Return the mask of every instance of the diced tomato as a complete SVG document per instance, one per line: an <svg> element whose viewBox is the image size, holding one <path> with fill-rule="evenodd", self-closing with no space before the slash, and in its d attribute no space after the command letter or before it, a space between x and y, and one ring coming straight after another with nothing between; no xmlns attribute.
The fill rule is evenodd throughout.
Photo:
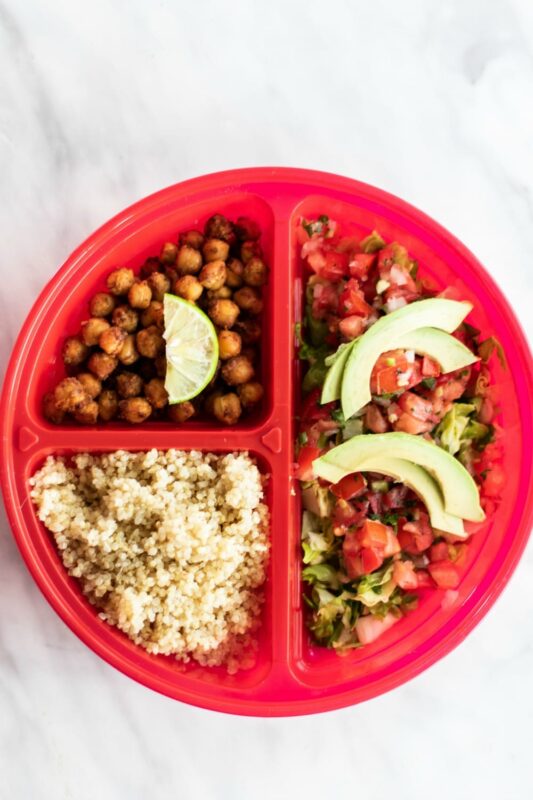
<svg viewBox="0 0 533 800"><path fill-rule="evenodd" d="M445 560L449 558L449 548L447 542L439 542L432 545L429 550L429 558L431 562L435 562Z"/></svg>
<svg viewBox="0 0 533 800"><path fill-rule="evenodd" d="M382 500L383 494L380 492L369 492L367 496L372 513L379 516L382 512L383 508Z"/></svg>
<svg viewBox="0 0 533 800"><path fill-rule="evenodd" d="M384 548L383 553L386 558L395 555L401 551L401 547L399 541L397 537L391 528L387 527L387 542Z"/></svg>
<svg viewBox="0 0 533 800"><path fill-rule="evenodd" d="M365 280L374 263L376 262L376 254L355 253L349 263L349 271L351 276L360 280Z"/></svg>
<svg viewBox="0 0 533 800"><path fill-rule="evenodd" d="M346 276L348 273L348 255L345 253L340 253L331 251L325 252L325 263L320 269L320 275L326 279L335 282Z"/></svg>
<svg viewBox="0 0 533 800"><path fill-rule="evenodd" d="M369 644L377 639L397 622L399 619L389 612L384 618L377 617L371 614L359 617L355 624L355 628L359 642L363 645Z"/></svg>
<svg viewBox="0 0 533 800"><path fill-rule="evenodd" d="M326 316L328 312L337 312L339 299L336 287L333 284L329 283L317 283L314 285L312 306L312 315L317 319L322 319Z"/></svg>
<svg viewBox="0 0 533 800"><path fill-rule="evenodd" d="M347 476L337 483L330 487L331 492L341 499L348 500L360 495L365 491L366 485L366 481L361 473L356 473Z"/></svg>
<svg viewBox="0 0 533 800"><path fill-rule="evenodd" d="M407 492L407 486L400 484L396 484L388 492L384 493L382 500L383 502L383 507L388 510L400 508L403 506Z"/></svg>
<svg viewBox="0 0 533 800"><path fill-rule="evenodd" d="M344 525L348 527L358 524L360 520L360 514L354 506L349 501L339 498L336 502L334 510L333 519L335 525Z"/></svg>
<svg viewBox="0 0 533 800"><path fill-rule="evenodd" d="M373 313L373 308L365 302L363 293L360 289L357 280L351 279L347 281L344 289L339 296L338 305L340 314L345 317L355 315L366 317Z"/></svg>
<svg viewBox="0 0 533 800"><path fill-rule="evenodd" d="M329 418L335 406L334 402L321 405L320 402L321 389L317 388L312 390L304 399L300 413L300 417L303 421L308 422Z"/></svg>
<svg viewBox="0 0 533 800"><path fill-rule="evenodd" d="M369 404L365 413L364 421L367 429L374 433L385 433L388 429L388 424L382 413L378 406L373 403Z"/></svg>
<svg viewBox="0 0 533 800"><path fill-rule="evenodd" d="M302 224L299 224L296 229L296 236L298 243L302 245L310 239L309 234Z"/></svg>
<svg viewBox="0 0 533 800"><path fill-rule="evenodd" d="M427 548L431 546L433 539L433 533L426 514L421 514L419 520L408 522L405 518L401 518L398 523L398 538L401 548L406 552L415 555L424 552Z"/></svg>
<svg viewBox="0 0 533 800"><path fill-rule="evenodd" d="M439 363L427 356L424 356L422 360L422 375L425 377L438 377L441 373L441 369Z"/></svg>
<svg viewBox="0 0 533 800"><path fill-rule="evenodd" d="M381 551L376 548L362 548L356 553L352 553L352 545L350 544L347 551L343 545L343 555L347 574L350 579L356 578L374 571L382 565L384 557Z"/></svg>
<svg viewBox="0 0 533 800"><path fill-rule="evenodd" d="M307 256L307 262L311 269L317 274L321 273L326 264L326 260L325 255L322 251L317 249L313 252L310 252Z"/></svg>
<svg viewBox="0 0 533 800"><path fill-rule="evenodd" d="M405 391L398 399L398 404L402 410L416 419L423 421L427 421L433 414L433 406L429 400L409 391Z"/></svg>
<svg viewBox="0 0 533 800"><path fill-rule="evenodd" d="M434 587L434 583L431 578L427 570L421 569L416 570L417 582L417 588L421 589Z"/></svg>
<svg viewBox="0 0 533 800"><path fill-rule="evenodd" d="M393 424L394 430L416 435L431 431L435 424L432 420L422 421L409 414L403 412Z"/></svg>
<svg viewBox="0 0 533 800"><path fill-rule="evenodd" d="M378 264L380 271L389 271L393 265L400 265L408 260L408 253L405 247L396 242L392 242L379 251Z"/></svg>
<svg viewBox="0 0 533 800"><path fill-rule="evenodd" d="M455 564L448 560L442 560L428 564L428 570L431 576L439 588L446 589L455 589L459 585L460 579L460 574L458 569Z"/></svg>
<svg viewBox="0 0 533 800"><path fill-rule="evenodd" d="M392 578L400 588L408 591L418 588L418 581L412 561L403 561L399 560L394 563Z"/></svg>
<svg viewBox="0 0 533 800"><path fill-rule="evenodd" d="M363 571L362 574L368 574L379 568L383 564L384 558L382 551L378 548L370 547L366 547L361 550L362 567Z"/></svg>
<svg viewBox="0 0 533 800"><path fill-rule="evenodd" d="M357 540L359 541L360 547L367 548L385 548L388 541L387 526L380 522L375 520L366 519L363 524L356 533Z"/></svg>
<svg viewBox="0 0 533 800"><path fill-rule="evenodd" d="M298 456L297 467L295 473L296 478L301 481L308 481L313 480L314 474L313 475L312 462L319 457L321 452L319 448L305 445L301 448Z"/></svg>
<svg viewBox="0 0 533 800"><path fill-rule="evenodd" d="M407 389L412 383L413 377L418 378L419 371L415 376L416 364L407 360L404 350L392 350L381 354L374 366L371 376L371 389L372 393L378 395L386 393L392 393Z"/></svg>
<svg viewBox="0 0 533 800"><path fill-rule="evenodd" d="M354 315L343 318L339 323L339 330L344 338L350 341L358 337L362 333L365 326L365 321L363 317Z"/></svg>
<svg viewBox="0 0 533 800"><path fill-rule="evenodd" d="M500 465L496 464L489 469L483 482L482 490L485 495L489 497L499 497L505 484L505 473Z"/></svg>

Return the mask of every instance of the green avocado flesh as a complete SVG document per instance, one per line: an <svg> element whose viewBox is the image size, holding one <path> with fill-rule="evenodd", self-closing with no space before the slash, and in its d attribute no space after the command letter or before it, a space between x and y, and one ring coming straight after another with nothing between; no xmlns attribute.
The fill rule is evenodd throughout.
<svg viewBox="0 0 533 800"><path fill-rule="evenodd" d="M403 459L386 457L375 457L364 461L357 467L359 471L380 473L404 484L414 491L424 503L429 514L432 526L437 529L451 533L459 537L466 537L462 519L446 512L444 505L444 499L438 484L424 468ZM335 472L330 474L334 475L337 481L349 473L335 467ZM329 463L326 469L330 469Z"/></svg>
<svg viewBox="0 0 533 800"><path fill-rule="evenodd" d="M381 318L356 340L356 346L350 348L342 376L341 384L341 400L344 417L348 419L371 400L370 381L372 370L381 353L398 347L400 338L421 328L436 328L450 333L456 329L470 311L472 307L470 303L450 300L442 298L431 298L409 304Z"/></svg>
<svg viewBox="0 0 533 800"><path fill-rule="evenodd" d="M334 448L313 462L313 469L316 476L336 483L347 474L371 468L362 465L380 462L384 473L389 462L394 466L397 459L406 461L413 465L424 468L437 483L444 498L444 510L450 515L472 521L483 521L484 515L480 505L478 489L473 479L460 462L444 450L419 436L398 432L392 433L359 435Z"/></svg>

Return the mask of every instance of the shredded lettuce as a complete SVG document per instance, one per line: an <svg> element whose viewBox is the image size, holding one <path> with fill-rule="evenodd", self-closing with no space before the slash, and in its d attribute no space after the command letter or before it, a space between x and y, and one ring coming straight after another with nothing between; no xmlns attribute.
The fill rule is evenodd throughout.
<svg viewBox="0 0 533 800"><path fill-rule="evenodd" d="M454 403L451 408L444 417L436 430L436 434L440 442L441 447L447 450L450 454L455 455L460 449L462 440L466 430L471 421L469 416L476 410L475 405L463 403Z"/></svg>
<svg viewBox="0 0 533 800"><path fill-rule="evenodd" d="M339 588L340 584L336 569L329 564L321 563L320 564L310 565L304 568L302 572L302 577L304 581L312 585L316 584L320 584L323 586L317 586L317 590L322 589L324 585L334 589Z"/></svg>
<svg viewBox="0 0 533 800"><path fill-rule="evenodd" d="M361 578L357 585L357 592L355 598L364 605L370 608L381 602L386 602L394 591L396 584L391 580L393 568L392 562L389 560L384 567Z"/></svg>

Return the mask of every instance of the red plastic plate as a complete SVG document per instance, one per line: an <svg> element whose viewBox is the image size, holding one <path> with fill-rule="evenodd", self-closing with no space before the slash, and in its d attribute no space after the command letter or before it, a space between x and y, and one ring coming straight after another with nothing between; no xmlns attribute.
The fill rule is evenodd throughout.
<svg viewBox="0 0 533 800"><path fill-rule="evenodd" d="M0 410L2 430L1 480L8 514L20 550L36 582L57 613L88 646L116 668L154 690L191 704L231 713L264 716L295 715L335 709L369 699L408 680L454 648L488 610L508 580L525 546L533 514L532 486L533 374L531 356L521 329L505 298L475 257L449 233L414 207L371 186L341 177L307 170L255 168L208 175L173 186L138 202L103 226L76 250L41 293L20 333L7 371ZM303 277L294 232L298 216L326 213L349 230L364 235L376 227L387 240L398 239L420 263L422 274L432 276L438 286L454 286L476 305L470 319L485 334L496 334L505 348L509 370L494 366L494 379L499 387L507 480L499 509L472 541L469 562L453 605L442 604L443 593L435 591L411 614L374 643L343 658L311 644L305 632L300 586L299 499L291 474L293 455L293 417L299 401L299 375L294 350L293 325L300 317ZM267 499L271 508L271 559L257 664L253 669L230 677L224 670L181 664L170 658L150 655L100 620L63 568L49 535L36 518L28 493L28 478L48 453L99 452L117 449L138 450L153 447L251 451L271 476ZM40 413L40 398L63 371L59 352L64 336L76 331L89 298L114 266L125 264L135 267L183 228L203 223L215 211L235 217L242 213L259 220L272 275L266 292L262 378L267 389L262 409L252 418L231 430L197 422L178 429L164 422L133 428L116 423L91 429L49 426Z"/></svg>

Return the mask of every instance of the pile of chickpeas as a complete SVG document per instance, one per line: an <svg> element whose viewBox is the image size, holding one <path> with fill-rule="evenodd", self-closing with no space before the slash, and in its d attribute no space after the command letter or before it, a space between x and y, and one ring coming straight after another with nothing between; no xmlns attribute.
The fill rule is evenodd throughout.
<svg viewBox="0 0 533 800"><path fill-rule="evenodd" d="M82 323L79 335L66 338L62 353L68 374L44 399L44 414L49 421L58 424L69 418L80 424L93 424L118 418L137 425L150 418L182 423L202 412L228 425L235 424L241 416L259 403L263 395L263 386L255 379L261 335L262 289L267 280L268 272L259 241L262 232L256 222L240 216L234 224L221 214L215 214L205 224L204 231L189 230L181 234L177 243L165 242L158 258L147 258L137 278L132 269L120 267L107 276L107 290L95 294L89 302L90 318ZM166 292L171 292L204 309L216 327L219 346L219 361L214 378L202 393L191 401L170 405L164 385L166 372L163 301Z"/></svg>

